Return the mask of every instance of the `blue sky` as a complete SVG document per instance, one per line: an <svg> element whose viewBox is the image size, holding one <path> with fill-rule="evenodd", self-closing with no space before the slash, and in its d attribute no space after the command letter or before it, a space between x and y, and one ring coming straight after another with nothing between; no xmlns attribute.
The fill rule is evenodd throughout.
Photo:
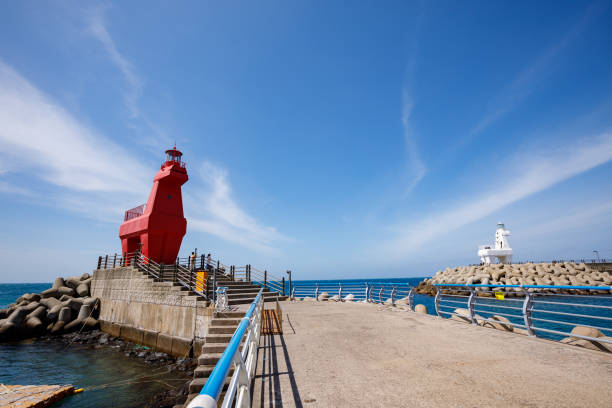
<svg viewBox="0 0 612 408"><path fill-rule="evenodd" d="M496 221L503 220L512 233L510 240L518 259L592 258L594 249L612 259L612 68L612 3L608 2L207 2L22 2L0 4L0 282L38 282L92 270L99 254L120 251L118 228L125 210L145 202L165 149L175 143L183 151L190 178L183 190L188 229L181 253L199 248L230 264L252 264L277 275L290 268L296 279L428 276L445 267L477 262L476 247L492 241Z"/></svg>

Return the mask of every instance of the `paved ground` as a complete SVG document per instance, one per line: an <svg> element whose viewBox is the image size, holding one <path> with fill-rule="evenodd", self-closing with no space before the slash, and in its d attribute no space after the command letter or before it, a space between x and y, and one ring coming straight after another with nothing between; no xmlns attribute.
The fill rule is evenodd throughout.
<svg viewBox="0 0 612 408"><path fill-rule="evenodd" d="M367 304L346 304L327 302L282 302L284 335L263 336L253 394L254 407L527 407L612 407L612 355L582 348L471 325L411 312L397 312L379 305Z"/></svg>

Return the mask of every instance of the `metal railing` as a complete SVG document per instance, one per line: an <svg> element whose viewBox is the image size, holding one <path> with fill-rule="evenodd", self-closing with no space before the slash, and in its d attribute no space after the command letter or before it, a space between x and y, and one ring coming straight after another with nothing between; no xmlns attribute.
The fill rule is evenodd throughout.
<svg viewBox="0 0 612 408"><path fill-rule="evenodd" d="M590 264L603 264L612 263L612 260L603 258L598 259L577 259L565 260L561 259L557 260L517 260L507 263L512 265L535 264L540 264L547 263L553 264L570 263L581 264L579 263ZM480 266L485 264L481 262L476 264L470 264L467 266ZM488 245L479 246L479 249L486 249L483 247L491 247Z"/></svg>
<svg viewBox="0 0 612 408"><path fill-rule="evenodd" d="M261 319L264 301L263 296L264 288L261 288L246 314L235 331L230 341L199 394L188 404L187 408L216 408L221 393L226 379L233 363L235 369L221 405L222 408L228 408L234 406L234 399L236 407L251 407L250 386L256 367L261 329ZM244 345L240 349L240 344L245 337Z"/></svg>
<svg viewBox="0 0 612 408"><path fill-rule="evenodd" d="M197 256L177 257L174 264L160 264L138 252L98 256L97 269L106 269L127 266L135 266L152 277L160 281L169 281L178 283L195 293L216 303L218 283L223 285L223 281L244 281L262 286L266 292L270 291L285 295L286 289L285 278L278 278L270 274L266 270L262 271L249 265L243 267L231 266L226 265L221 262L203 254Z"/></svg>
<svg viewBox="0 0 612 408"><path fill-rule="evenodd" d="M325 292L332 298L337 295L337 301L364 301L374 303L388 303L395 305L398 300L401 300L408 305L411 310L414 310L414 288L407 284L397 283L384 283L380 282L366 283L326 282L316 282L311 284L294 283L291 294L291 298L297 298L312 297L315 301L319 301L322 293Z"/></svg>
<svg viewBox="0 0 612 408"><path fill-rule="evenodd" d="M136 207L128 210L125 212L124 221L126 221L139 217L143 215L146 207L146 203Z"/></svg>
<svg viewBox="0 0 612 408"><path fill-rule="evenodd" d="M436 314L441 317L456 317L478 325L488 324L509 325L514 329L525 330L528 335L558 340L565 336L606 343L612 343L611 339L570 333L577 325L599 330L604 336L612 336L612 299L610 286L568 286L544 285L435 284L436 289L435 304Z"/></svg>

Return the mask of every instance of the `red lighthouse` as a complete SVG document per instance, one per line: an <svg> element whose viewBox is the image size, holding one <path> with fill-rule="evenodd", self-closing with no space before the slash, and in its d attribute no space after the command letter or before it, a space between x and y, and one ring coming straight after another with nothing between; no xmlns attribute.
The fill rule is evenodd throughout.
<svg viewBox="0 0 612 408"><path fill-rule="evenodd" d="M120 227L119 234L122 244L122 253L132 253L139 250L146 256L159 263L170 264L174 263L178 254L186 229L187 222L183 214L181 187L188 179L185 163L181 161L182 153L174 147L166 152L166 159L154 179L154 183L150 194L147 203L133 209L126 211L124 221Z"/></svg>

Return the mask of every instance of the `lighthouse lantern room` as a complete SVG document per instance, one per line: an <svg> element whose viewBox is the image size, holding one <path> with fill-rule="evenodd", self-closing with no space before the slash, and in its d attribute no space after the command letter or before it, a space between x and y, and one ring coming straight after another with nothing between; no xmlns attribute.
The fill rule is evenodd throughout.
<svg viewBox="0 0 612 408"><path fill-rule="evenodd" d="M139 251L144 255L159 263L170 264L174 263L178 254L186 229L187 222L183 214L181 187L188 179L185 163L181 161L182 153L174 147L166 151L166 159L154 178L152 188L147 203L126 211L124 219L119 231L123 253L132 253Z"/></svg>

